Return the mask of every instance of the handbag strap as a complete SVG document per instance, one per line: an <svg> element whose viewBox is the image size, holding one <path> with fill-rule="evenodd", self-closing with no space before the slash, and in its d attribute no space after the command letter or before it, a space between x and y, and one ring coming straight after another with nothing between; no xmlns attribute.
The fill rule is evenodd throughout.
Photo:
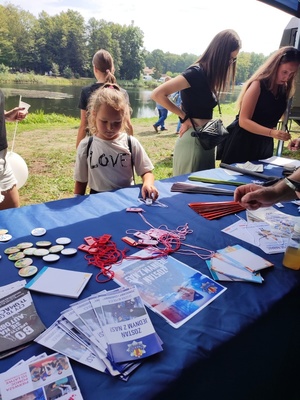
<svg viewBox="0 0 300 400"><path fill-rule="evenodd" d="M218 108L220 119L222 117L222 113L221 109L218 95L215 93L213 94L215 95L217 102Z"/></svg>

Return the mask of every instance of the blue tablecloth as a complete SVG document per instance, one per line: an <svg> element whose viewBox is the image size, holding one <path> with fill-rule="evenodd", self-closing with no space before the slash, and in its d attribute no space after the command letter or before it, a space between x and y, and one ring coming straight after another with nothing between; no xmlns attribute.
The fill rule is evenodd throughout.
<svg viewBox="0 0 300 400"><path fill-rule="evenodd" d="M6 228L13 237L9 242L0 244L0 286L19 280L18 271L4 253L4 249L24 241L48 240L54 242L59 237L69 237L72 241L69 246L76 247L83 243L86 236L98 237L109 233L119 249L127 247L121 239L129 228L144 230L149 227L138 214L125 212L127 207L143 207L146 220L155 227L165 224L171 229L187 223L193 232L186 237L186 243L214 250L238 243L273 262L275 267L263 271L264 284L256 284L236 282L222 283L229 289L179 329L174 329L158 315L149 310L149 314L157 332L164 342L164 352L146 360L133 374L127 383L72 361L74 371L85 400L118 398L123 400L178 399L216 399L221 397L225 399L292 399L298 395L296 386L300 360L299 335L300 272L287 269L281 265L283 254L267 255L257 248L220 231L238 219L234 214L211 222L204 219L188 206L189 202L232 200L233 197L196 194L174 193L169 190L174 182L187 181L187 175L156 182L160 194L159 201L168 207L147 206L139 202L140 186L135 186L117 191L56 201L13 209L0 212L0 228ZM53 267L92 272L93 276L82 294L80 300L104 289L108 290L118 286L112 281L104 284L96 283L95 276L98 272L96 267L87 265L83 252L79 252L71 258L64 255ZM41 294L32 291L32 296L39 315L46 326L54 322L63 310L69 307L73 299ZM25 359L46 351L50 355L52 351L34 343L24 350L1 361L0 373L13 365L21 358ZM205 274L210 275L205 262L197 257L174 253L173 256ZM223 170L217 169L197 173L197 175L229 179ZM48 231L42 238L32 237L31 230L42 226ZM296 205L286 204L283 211L298 216ZM281 176L282 168L272 167L269 174ZM250 182L252 178L239 176L234 179ZM39 259L33 263L40 268L46 263ZM130 247L130 255L137 250ZM245 212L240 212L240 216L245 217ZM224 188L235 188L224 184Z"/></svg>

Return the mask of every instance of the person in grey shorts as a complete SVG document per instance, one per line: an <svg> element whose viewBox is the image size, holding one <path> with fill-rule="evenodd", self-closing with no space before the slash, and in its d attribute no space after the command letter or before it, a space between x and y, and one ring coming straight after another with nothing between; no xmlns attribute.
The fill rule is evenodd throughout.
<svg viewBox="0 0 300 400"><path fill-rule="evenodd" d="M8 146L6 130L6 121L12 122L17 121L21 121L26 117L27 113L22 107L16 107L9 111L5 111L4 106L4 96L2 91L0 89L0 192L1 190L0 199L0 210L11 208L19 207L20 205L16 179L6 157Z"/></svg>

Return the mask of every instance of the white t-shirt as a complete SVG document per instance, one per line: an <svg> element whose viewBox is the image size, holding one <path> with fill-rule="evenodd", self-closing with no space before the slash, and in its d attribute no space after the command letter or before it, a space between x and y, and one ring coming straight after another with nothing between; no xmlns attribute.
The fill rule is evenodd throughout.
<svg viewBox="0 0 300 400"><path fill-rule="evenodd" d="M74 177L76 181L88 184L90 188L98 192L102 192L127 187L134 184L133 174L131 160L132 157L135 171L138 176L141 176L147 172L152 171L154 167L146 152L140 143L135 137L131 136L132 155L130 153L128 142L128 137L127 133L121 133L117 138L111 141L98 138L95 135L89 149L89 153L87 156L88 137L84 138L78 146L75 167Z"/></svg>

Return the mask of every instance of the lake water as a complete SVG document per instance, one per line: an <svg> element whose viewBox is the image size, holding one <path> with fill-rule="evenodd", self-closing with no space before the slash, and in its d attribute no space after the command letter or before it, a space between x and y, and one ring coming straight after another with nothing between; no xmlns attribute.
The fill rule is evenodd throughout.
<svg viewBox="0 0 300 400"><path fill-rule="evenodd" d="M8 110L18 105L21 95L22 101L31 105L29 112L35 112L39 110L43 110L45 114L54 113L80 118L80 111L78 107L78 103L81 90L81 86L65 86L47 85L43 86L39 85L9 84L5 85L1 84L1 88L5 96L5 108ZM132 118L149 118L155 116L155 102L150 98L152 90L138 88L127 90L130 99L130 103L133 111ZM227 93L225 101L230 102L235 101L241 88L237 86L233 93Z"/></svg>

